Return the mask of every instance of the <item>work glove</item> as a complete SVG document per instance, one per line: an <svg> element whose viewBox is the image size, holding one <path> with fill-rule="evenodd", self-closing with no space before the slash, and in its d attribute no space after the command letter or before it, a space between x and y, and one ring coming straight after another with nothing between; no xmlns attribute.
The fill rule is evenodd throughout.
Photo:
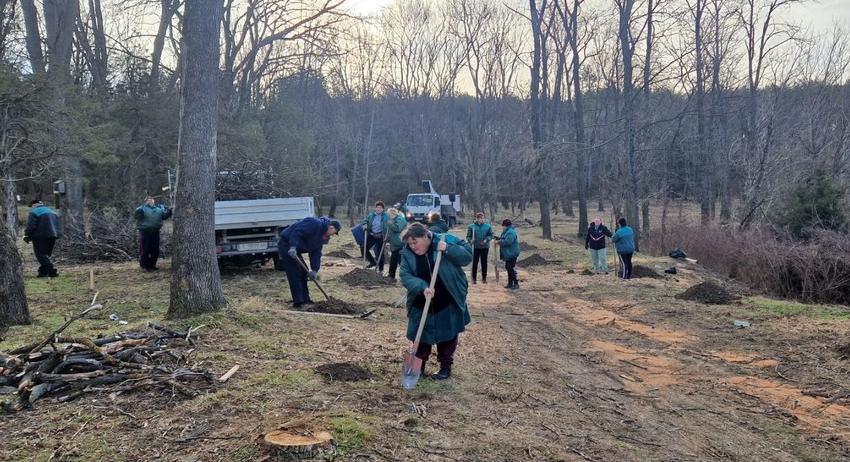
<svg viewBox="0 0 850 462"><path fill-rule="evenodd" d="M308 276L309 280L314 281L316 281L318 278L318 272L316 271L310 271L309 273L308 271Z"/></svg>
<svg viewBox="0 0 850 462"><path fill-rule="evenodd" d="M30 243L32 240L32 238L27 236L23 238L24 242L26 243Z"/></svg>
<svg viewBox="0 0 850 462"><path fill-rule="evenodd" d="M291 247L288 251L288 256L293 259L297 257L297 250L295 247Z"/></svg>

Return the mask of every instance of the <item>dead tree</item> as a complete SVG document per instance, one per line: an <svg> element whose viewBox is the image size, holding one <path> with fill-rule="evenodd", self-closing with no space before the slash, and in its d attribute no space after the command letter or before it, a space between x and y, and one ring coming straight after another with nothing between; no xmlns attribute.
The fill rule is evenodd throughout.
<svg viewBox="0 0 850 462"><path fill-rule="evenodd" d="M194 0L187 4L183 38L185 58L182 81L180 131L178 146L179 165L174 222L174 252L172 261L171 292L168 317L175 318L186 317L223 308L227 304L222 291L219 271L214 250L214 216L217 116L218 118L219 36L222 3L217 0Z"/></svg>

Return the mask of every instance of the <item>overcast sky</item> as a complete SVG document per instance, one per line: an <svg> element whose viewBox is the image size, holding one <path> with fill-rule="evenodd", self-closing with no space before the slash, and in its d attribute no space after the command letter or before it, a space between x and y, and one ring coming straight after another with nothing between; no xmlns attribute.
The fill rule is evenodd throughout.
<svg viewBox="0 0 850 462"><path fill-rule="evenodd" d="M786 10L784 14L786 19L804 26L811 26L816 32L828 31L836 21L850 28L850 0L811 0L803 4L794 5ZM348 4L355 12L363 14L377 14L385 6L396 0L348 0Z"/></svg>

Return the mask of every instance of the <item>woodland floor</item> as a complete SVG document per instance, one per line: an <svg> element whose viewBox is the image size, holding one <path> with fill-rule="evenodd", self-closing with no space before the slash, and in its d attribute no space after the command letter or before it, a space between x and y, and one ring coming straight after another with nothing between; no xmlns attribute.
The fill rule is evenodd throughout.
<svg viewBox="0 0 850 462"><path fill-rule="evenodd" d="M337 440L333 460L508 461L835 461L850 459L850 361L837 351L850 337L850 311L845 307L805 305L751 294L693 264L679 265L679 275L621 281L610 275L581 275L589 261L580 241L560 238L553 242L538 239L539 229L519 229L521 239L540 248L522 253L521 259L536 253L559 263L519 269L522 289L511 293L496 282L491 267L490 284L470 286L469 302L473 321L461 338L453 379L441 383L424 378L412 392L398 386L402 352L410 344L404 337L405 311L392 305L404 292L400 285L365 288L346 285L337 279L355 267L356 261L327 257L323 270L324 286L332 297L379 310L367 320L343 319L288 312L289 292L282 274L269 268L224 273L223 282L231 308L226 312L166 325L202 326L195 361L220 374L239 363L241 370L214 392L189 399L163 392L142 392L126 395L89 395L67 404L44 399L29 410L0 417L0 460L207 461L272 460L257 437L293 419L304 418L332 432ZM169 276L167 259L158 273L141 273L133 263L77 266L60 265L60 279L36 279L28 267L27 287L35 324L1 331L0 351L46 336L69 314L89 305L88 270L95 269L100 300L109 300L104 312L71 325L67 334L92 335L132 329L163 319L168 304ZM703 280L713 280L744 296L730 305L707 305L673 298ZM359 381L332 381L315 368L332 363L351 363L367 370L373 378ZM635 262L662 272L673 261L638 255ZM327 248L357 254L348 233ZM557 235L573 234L575 223L555 219ZM107 317L112 312L131 323L120 327ZM750 320L751 328L735 329L733 320ZM322 294L310 287L316 301Z"/></svg>

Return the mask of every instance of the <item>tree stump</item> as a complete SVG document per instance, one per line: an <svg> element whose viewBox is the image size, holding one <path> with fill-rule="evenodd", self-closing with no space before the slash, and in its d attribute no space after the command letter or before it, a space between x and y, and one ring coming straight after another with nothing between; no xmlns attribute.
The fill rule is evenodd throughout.
<svg viewBox="0 0 850 462"><path fill-rule="evenodd" d="M280 456L313 457L318 452L332 447L333 436L328 432L324 431L313 432L305 430L298 431L294 430L275 430L265 434L263 441L270 449L273 455Z"/></svg>

